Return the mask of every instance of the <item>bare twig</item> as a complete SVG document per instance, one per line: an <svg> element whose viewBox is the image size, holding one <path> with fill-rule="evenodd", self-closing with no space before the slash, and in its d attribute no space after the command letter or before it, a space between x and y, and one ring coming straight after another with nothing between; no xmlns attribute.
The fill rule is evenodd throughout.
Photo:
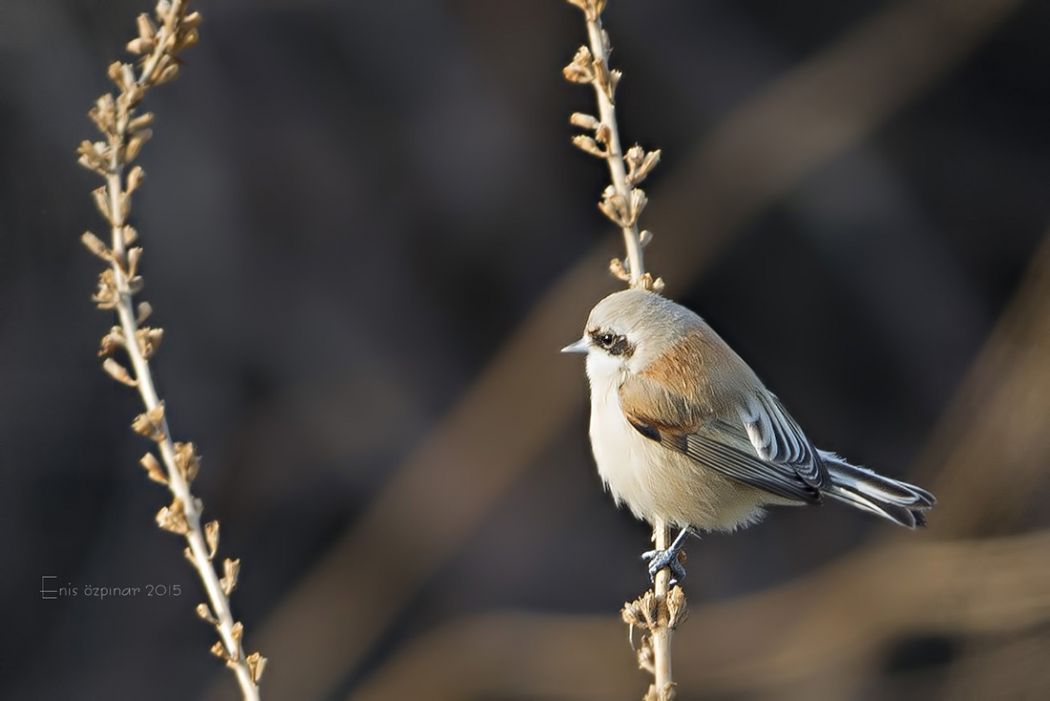
<svg viewBox="0 0 1050 701"><path fill-rule="evenodd" d="M157 525L163 529L185 537L188 547L183 551L203 583L209 603L197 606L197 614L216 628L220 639L211 650L233 670L245 699L259 699L258 682L267 661L258 652L245 656L242 645L243 625L233 619L229 598L237 582L240 560L224 559L221 579L212 564L218 546L219 528L217 520L201 526L202 501L191 494L190 485L200 466L194 444L173 442L164 407L152 380L149 359L159 347L163 330L143 325L153 310L144 302L135 307L135 295L144 287L138 270L143 248L134 246L138 234L128 223L132 195L145 177L140 166L129 167L149 137L153 114L136 110L149 89L175 78L179 70L178 52L196 43L200 14L188 12L185 0L158 0L155 11L156 25L147 13L137 17L138 37L127 44L129 51L140 56L135 64L114 62L107 73L118 89L116 97L108 93L99 98L89 114L106 141L83 142L78 150L80 164L100 175L106 184L93 192L97 207L111 227L109 246L89 231L81 238L87 248L110 265L100 274L98 290L93 298L99 308L115 310L119 322L101 341L103 368L113 379L138 390L146 410L132 424L133 430L156 443L160 461L150 451L140 461L149 478L168 487L174 500L157 513ZM122 349L131 365L131 372L112 356Z"/></svg>
<svg viewBox="0 0 1050 701"><path fill-rule="evenodd" d="M623 153L615 109L615 91L623 74L609 67L611 41L600 20L607 0L566 0L584 13L590 46L581 46L562 72L567 81L592 85L597 99L599 117L574 112L569 123L593 133L574 136L573 143L583 151L607 161L612 183L604 192L598 208L622 230L626 252L626 263L614 258L610 263L610 272L632 287L662 291L664 282L644 270L643 248L652 238L651 233L639 229L639 218L647 202L646 194L638 186L659 162L661 151L647 152L637 144ZM673 630L685 616L685 595L680 587L670 588L671 569L665 567L656 574L653 589L623 607L622 616L631 629L638 627L643 633L637 653L639 666L653 675L654 681L645 696L645 701L669 701L675 697L675 686L672 673L671 637ZM668 524L658 517L654 523L653 539L656 549L667 549L670 545Z"/></svg>
<svg viewBox="0 0 1050 701"><path fill-rule="evenodd" d="M570 63L563 70L563 75L570 82L592 85L596 95L599 117L575 112L570 119L571 124L593 133L576 135L572 141L579 149L607 161L612 183L603 193L599 209L622 230L626 252L626 263L614 258L609 266L614 275L633 286L659 291L663 286L663 281L644 271L643 247L651 240L651 233L639 229L639 218L647 203L645 192L637 187L660 161L660 150L647 152L638 145L632 146L625 154L622 148L615 109L615 93L622 74L610 68L608 59L612 48L608 34L602 27L601 16L607 0L566 0L583 11L587 26L589 46L581 46Z"/></svg>

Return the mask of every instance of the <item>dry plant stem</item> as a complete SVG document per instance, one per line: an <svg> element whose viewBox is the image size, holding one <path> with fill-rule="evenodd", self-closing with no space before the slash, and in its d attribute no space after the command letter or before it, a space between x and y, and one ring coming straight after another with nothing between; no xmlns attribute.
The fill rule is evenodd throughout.
<svg viewBox="0 0 1050 701"><path fill-rule="evenodd" d="M607 0L567 0L584 13L590 47L581 47L563 73L567 81L592 84L598 105L598 118L583 114L573 114L570 123L592 132L595 136L579 135L572 142L582 150L607 162L612 183L605 191L599 207L604 214L621 228L626 250L626 266L614 258L610 266L611 272L632 287L660 291L664 281L645 272L643 248L652 235L640 230L638 221L647 201L644 192L636 186L644 180L660 159L660 151L646 152L639 146L633 146L626 155L622 148L615 108L615 91L622 75L608 66L612 43L600 20ZM680 587L670 588L671 569L665 568L657 572L653 588L634 602L625 604L622 615L632 632L637 627L643 631L638 654L639 667L653 673L654 681L645 696L645 701L671 701L675 694L671 660L671 636L674 628L685 617L685 597ZM658 517L654 523L653 542L659 551L670 547L669 525Z"/></svg>
<svg viewBox="0 0 1050 701"><path fill-rule="evenodd" d="M148 89L177 75L176 53L196 42L199 15L187 16L185 0L159 0L156 10L157 27L146 14L139 17L139 37L129 45L129 50L140 55L137 72L132 64L112 64L110 74L120 91L116 100L104 95L92 115L108 142L81 145L81 163L105 178L105 196L96 191L96 202L112 228L108 250L94 235L84 234L89 249L110 263L110 280L103 274L96 300L101 308L114 308L120 326L105 337L101 355L110 356L115 346L123 349L131 366L132 374L108 356L103 367L118 381L137 388L146 410L135 422L134 429L154 440L167 474L162 474L151 453L142 461L151 478L166 485L175 499L158 514L158 526L184 536L188 545L184 553L202 581L209 602L198 607L198 615L214 626L221 640L212 651L224 659L237 678L244 700L255 701L260 698L257 684L266 660L256 653L246 658L242 647L243 625L234 621L228 596L235 586L240 561L226 559L221 580L212 563L218 544L218 522L207 525L207 535L201 524L202 502L191 493L190 484L199 463L191 444L174 444L162 403L155 388L148 359L160 342L160 330L139 326L148 314L148 305L136 311L134 296L142 284L136 272L142 249L127 249L135 236L127 223L132 193L142 181L142 169L125 170L149 135L140 132L152 116L135 116L135 109Z"/></svg>
<svg viewBox="0 0 1050 701"><path fill-rule="evenodd" d="M606 159L613 187L618 195L626 199L630 197L630 193L613 98L596 81L593 85L598 105L600 122L608 128L607 153ZM645 273L643 249L638 223L636 221L627 226L622 227L631 286L637 286ZM586 23L591 51L596 60L608 67L609 51L608 40L603 28L600 14L596 12L593 20L588 16Z"/></svg>
<svg viewBox="0 0 1050 701"><path fill-rule="evenodd" d="M658 693L662 690L674 688L672 669L671 638L673 631L669 624L653 627L652 632L654 690ZM670 590L670 578L671 574L669 568L664 568L657 573L654 584L654 589L658 602L664 606ZM670 529L663 519L657 518L654 527L654 547L661 550L667 549L671 543Z"/></svg>

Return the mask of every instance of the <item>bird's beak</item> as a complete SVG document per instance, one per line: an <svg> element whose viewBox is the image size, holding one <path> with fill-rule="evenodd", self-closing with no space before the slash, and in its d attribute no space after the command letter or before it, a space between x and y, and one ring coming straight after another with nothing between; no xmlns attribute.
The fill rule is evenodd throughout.
<svg viewBox="0 0 1050 701"><path fill-rule="evenodd" d="M589 338L585 336L577 341L561 349L560 353L581 353L586 354L589 350Z"/></svg>

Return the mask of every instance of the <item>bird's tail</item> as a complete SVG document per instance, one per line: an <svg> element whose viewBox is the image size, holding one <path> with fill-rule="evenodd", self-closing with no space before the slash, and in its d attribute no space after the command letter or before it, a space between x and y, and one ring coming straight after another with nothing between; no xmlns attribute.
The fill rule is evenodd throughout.
<svg viewBox="0 0 1050 701"><path fill-rule="evenodd" d="M834 453L819 451L831 477L831 485L822 491L829 496L852 506L880 516L912 529L926 525L924 512L935 506L936 499L931 493L914 485L885 477L865 468L851 465Z"/></svg>

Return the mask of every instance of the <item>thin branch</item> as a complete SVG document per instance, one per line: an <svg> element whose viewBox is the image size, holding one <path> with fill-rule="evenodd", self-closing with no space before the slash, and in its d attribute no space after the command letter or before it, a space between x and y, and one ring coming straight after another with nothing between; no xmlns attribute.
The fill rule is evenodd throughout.
<svg viewBox="0 0 1050 701"><path fill-rule="evenodd" d="M158 511L157 522L161 528L183 536L187 540L186 558L198 573L209 601L196 607L199 616L216 627L220 640L211 650L233 670L245 699L259 699L258 681L267 662L258 652L246 656L242 647L243 625L233 619L229 597L236 585L240 560L225 559L221 579L212 564L218 545L218 521L201 526L202 502L191 493L190 485L200 466L193 444L173 442L163 404L154 385L149 360L159 347L163 330L143 325L152 310L146 302L135 306L135 296L144 284L137 271L143 249L133 246L138 234L128 223L132 196L145 175L139 166L128 168L149 136L152 113L137 114L137 107L149 89L175 78L179 69L177 53L196 43L200 14L188 12L185 0L159 0L155 13L157 25L145 13L137 18L139 36L128 44L128 50L140 56L137 70L132 64L117 62L111 65L108 73L120 92L102 96L89 114L107 141L82 143L78 151L80 163L104 178L105 185L94 192L97 207L110 225L110 247L88 231L82 239L89 250L110 264L101 275L94 300L101 309L114 309L120 322L102 339L103 368L119 382L137 388L146 411L133 421L132 429L155 442L164 468L150 452L141 461L150 479L166 485L174 496L171 504ZM131 373L111 355L122 348L131 366Z"/></svg>
<svg viewBox="0 0 1050 701"><path fill-rule="evenodd" d="M564 77L570 82L593 85L597 101L599 117L575 112L569 120L573 125L591 132L593 136L582 134L573 137L573 144L587 153L606 160L612 183L603 193L599 208L611 221L621 228L626 251L626 263L614 258L609 266L614 275L633 286L659 291L663 286L663 281L645 272L643 250L652 238L651 233L639 229L639 218L647 203L645 192L637 187L660 161L660 150L647 152L636 144L623 153L615 109L615 92L623 74L609 67L609 57L612 48L608 34L602 27L601 16L606 0L566 0L584 12L590 46L581 46L570 63L563 70Z"/></svg>
<svg viewBox="0 0 1050 701"><path fill-rule="evenodd" d="M569 122L594 134L574 136L573 143L580 149L607 162L612 183L604 192L598 208L622 230L626 252L626 263L614 258L610 263L610 271L632 287L658 291L664 288L663 280L652 276L644 270L643 247L653 238L650 233L639 229L639 218L647 203L645 192L637 187L659 162L661 151L647 152L637 144L623 153L615 109L615 92L623 74L609 67L609 56L612 50L609 34L603 29L601 17L607 0L566 0L583 12L586 22L589 44L578 49L573 59L563 70L564 77L570 82L593 85L596 97L599 117L575 112ZM670 588L671 574L669 567L657 572L653 588L634 601L624 604L622 616L631 629L638 628L643 633L637 653L639 666L653 675L654 680L643 701L671 701L675 695L675 684L673 678L671 640L673 630L686 616L685 592L679 587ZM664 550L670 546L668 523L657 517L653 525L653 541L657 549Z"/></svg>

